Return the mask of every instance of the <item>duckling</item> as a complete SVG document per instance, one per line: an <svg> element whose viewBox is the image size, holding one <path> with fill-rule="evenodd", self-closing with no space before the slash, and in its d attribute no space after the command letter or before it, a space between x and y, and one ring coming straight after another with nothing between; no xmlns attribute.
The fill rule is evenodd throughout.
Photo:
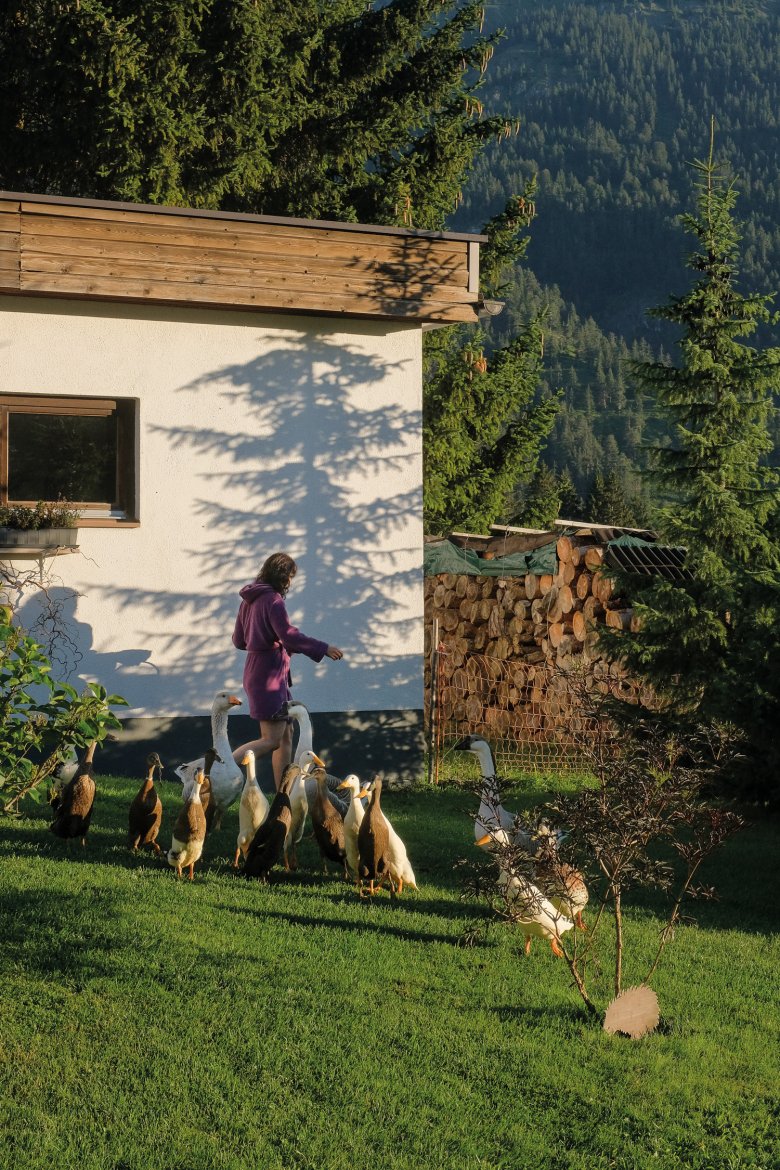
<svg viewBox="0 0 780 1170"><path fill-rule="evenodd" d="M92 774L94 757L97 741L91 741L75 774L63 790L55 817L50 827L50 831L59 837L67 840L79 837L84 848L92 815L96 789Z"/></svg>
<svg viewBox="0 0 780 1170"><path fill-rule="evenodd" d="M258 829L268 816L270 805L265 793L261 790L256 777L255 753L249 748L240 762L246 769L246 778L239 805L239 830L233 867L237 869L242 853L245 858L250 845Z"/></svg>
<svg viewBox="0 0 780 1170"><path fill-rule="evenodd" d="M364 792L361 788L359 777L350 773L338 787L349 794L349 806L344 819L344 843L348 868L352 876L357 880L359 863L358 842L358 831L365 814L362 799Z"/></svg>
<svg viewBox="0 0 780 1170"><path fill-rule="evenodd" d="M561 935L573 928L574 923L562 914L534 883L528 879L505 870L499 861L499 875L498 884L513 921L518 925L525 937L524 953L530 954L532 937L541 937L549 940L554 954L558 957L565 957L560 945ZM512 843L507 830L497 829L476 841L476 846L494 851L509 848Z"/></svg>
<svg viewBox="0 0 780 1170"><path fill-rule="evenodd" d="M155 768L163 769L158 753L152 752L146 757L147 775L129 808L128 821L129 830L128 847L134 851L141 845L150 845L158 856L162 851L156 840L160 828L162 816L162 804L154 785Z"/></svg>
<svg viewBox="0 0 780 1170"><path fill-rule="evenodd" d="M174 827L171 847L167 855L168 862L176 871L177 878L181 877L184 868L188 868L190 882L194 877L194 865L201 857L206 834L206 820L200 796L200 792L204 779L204 771L200 768L196 772Z"/></svg>
<svg viewBox="0 0 780 1170"><path fill-rule="evenodd" d="M368 880L370 897L375 893L374 882L378 882L378 889L388 879L392 881L389 874L389 828L380 806L382 783L381 777L377 776L373 782L369 807L359 827L358 834L359 868L358 872L360 893L363 897L363 883Z"/></svg>
<svg viewBox="0 0 780 1170"><path fill-rule="evenodd" d="M290 791L296 780L300 778L302 769L294 763L287 766L281 778L280 786L275 795L266 818L258 829L247 850L243 872L244 878L256 878L264 881L272 867L284 856L285 868L288 868L285 852L285 845L292 819L290 799Z"/></svg>
<svg viewBox="0 0 780 1170"><path fill-rule="evenodd" d="M330 798L324 765L317 767L313 774L316 781L316 793L311 809L313 832L320 851L322 862L323 872L327 872L327 861L331 860L342 867L345 879L348 879L347 858L345 847L345 830L343 817Z"/></svg>

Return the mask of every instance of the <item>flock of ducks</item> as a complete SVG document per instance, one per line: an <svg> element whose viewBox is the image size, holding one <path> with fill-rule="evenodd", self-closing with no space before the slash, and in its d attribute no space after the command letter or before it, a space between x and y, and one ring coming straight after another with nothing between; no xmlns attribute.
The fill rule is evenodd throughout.
<svg viewBox="0 0 780 1170"><path fill-rule="evenodd" d="M309 816L325 874L329 863L337 865L345 879L355 882L361 896L372 896L387 884L395 897L406 887L418 889L404 844L381 808L382 781L379 775L365 785L353 774L342 780L329 774L323 761L313 752L311 719L304 705L293 701L288 707L300 730L295 760L285 769L280 786L270 802L257 781L255 754L248 749L239 762L234 759L227 732L228 713L242 701L227 691L219 691L214 699L211 712L212 744L203 756L174 769L182 785L183 801L174 826L166 860L180 878L185 871L193 881L195 866L202 857L207 835L220 827L225 813L238 799L238 830L233 866L247 878L265 880L273 867L281 862L287 870L298 868L297 850ZM92 775L95 746L92 742L82 760L62 768L50 794L54 815L50 830L60 838L86 840L95 798L95 783ZM128 846L133 852L145 846L162 855L157 839L162 825L162 802L155 786L155 774L163 771L159 755L153 751L146 759L146 775L128 810Z"/></svg>
<svg viewBox="0 0 780 1170"><path fill-rule="evenodd" d="M361 896L373 896L386 884L394 896L418 885L404 844L381 808L382 779L378 776L364 785L354 773L343 780L328 773L323 760L314 753L312 724L305 705L291 701L288 711L298 724L299 735L295 759L285 770L278 790L271 801L257 782L255 754L248 749L239 762L234 759L227 732L228 713L242 701L227 691L219 691L211 704L212 744L203 756L174 769L182 785L183 801L174 826L166 860L180 878L185 870L192 881L208 835L219 828L228 809L238 800L238 831L232 865L248 879L264 880L277 863L292 871L298 865L297 851L309 816L325 874L334 864L346 880L354 882ZM558 857L562 834L542 822L532 832L502 805L491 746L480 736L469 735L458 742L454 749L473 753L481 764L482 780L479 809L475 819L475 844L493 854L499 867L498 886L511 919L525 935L525 954L529 953L533 936L548 939L554 954L562 957L561 936L576 926L584 930L582 913L589 896L581 872ZM83 846L91 821L95 795L93 742L79 763L68 765L51 794L54 816L50 831L64 839L80 838ZM155 786L155 774L163 770L158 753L148 755L146 775L128 811L128 847L134 851L146 846L163 855L157 840L162 825L162 803Z"/></svg>

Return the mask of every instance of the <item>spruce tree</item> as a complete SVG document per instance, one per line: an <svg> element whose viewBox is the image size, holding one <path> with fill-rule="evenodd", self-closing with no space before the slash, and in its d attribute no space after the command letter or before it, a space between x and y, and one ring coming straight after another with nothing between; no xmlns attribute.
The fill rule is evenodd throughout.
<svg viewBox="0 0 780 1170"><path fill-rule="evenodd" d="M528 483L536 472L539 454L552 427L558 407L558 398L538 399L538 388L543 360L542 320L536 317L505 346L488 354L488 334L480 327L454 327L434 332L426 341L423 431L424 463L424 517L427 532L443 533L454 528L482 531L507 517L508 501L519 483ZM526 229L533 212L530 189L522 196L512 197L504 210L485 227L489 243L483 247L482 290L489 297L500 295L504 273L524 256L528 240Z"/></svg>
<svg viewBox="0 0 780 1170"><path fill-rule="evenodd" d="M0 185L10 190L440 229L458 199L461 183L482 145L511 128L504 117L486 117L476 92L498 36L480 34L482 7L476 0L398 0L366 4L366 0L157 0L27 0L0 13Z"/></svg>
<svg viewBox="0 0 780 1170"><path fill-rule="evenodd" d="M586 510L584 502L577 489L568 467L564 467L558 476L558 489L560 500L558 516L563 519L571 519L575 520L586 518Z"/></svg>
<svg viewBox="0 0 780 1170"><path fill-rule="evenodd" d="M559 482L553 470L545 464L541 464L529 485L517 495L513 495L513 505L509 515L510 524L543 529L552 527L560 512L560 495Z"/></svg>
<svg viewBox="0 0 780 1170"><path fill-rule="evenodd" d="M643 622L639 632L620 636L615 646L632 670L645 675L678 712L737 724L757 750L768 745L780 715L777 661L780 654L780 583L778 549L780 507L777 472L766 463L772 447L768 423L773 412L772 395L780 389L780 348L757 350L744 342L760 324L773 324L769 295L742 295L735 286L740 235L733 215L737 189L714 163L712 145L707 160L694 164L698 176L696 213L684 216L682 222L697 244L687 263L696 276L692 288L653 312L680 329L679 362L634 362L633 372L643 389L654 395L673 426L673 444L655 451L654 475L667 496L659 522L663 539L686 548L686 581L634 579L631 583L633 602Z"/></svg>

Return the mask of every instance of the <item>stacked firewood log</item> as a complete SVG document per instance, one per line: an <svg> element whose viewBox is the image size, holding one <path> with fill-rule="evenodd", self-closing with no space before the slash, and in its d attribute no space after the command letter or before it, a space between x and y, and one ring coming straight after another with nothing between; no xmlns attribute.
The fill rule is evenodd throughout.
<svg viewBox="0 0 780 1170"><path fill-rule="evenodd" d="M438 619L439 643L437 699L440 717L456 734L472 733L549 741L551 733L559 743L574 742L586 729L588 723L586 693L611 694L633 704L640 700L640 688L617 662L608 661L599 645L598 627L635 628L636 620L626 601L614 594L614 582L603 570L606 546L590 536L562 536L556 541L557 573L508 577L447 574L425 578L426 635L425 701L429 710L431 691L431 642L434 619Z"/></svg>

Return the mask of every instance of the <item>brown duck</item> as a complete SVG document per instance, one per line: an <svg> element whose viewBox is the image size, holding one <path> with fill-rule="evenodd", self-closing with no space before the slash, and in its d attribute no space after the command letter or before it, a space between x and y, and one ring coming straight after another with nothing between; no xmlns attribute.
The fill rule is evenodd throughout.
<svg viewBox="0 0 780 1170"><path fill-rule="evenodd" d="M88 747L74 777L66 785L62 793L55 817L50 827L51 832L62 839L80 838L83 847L85 845L86 835L90 825L95 797L95 784L92 774L94 753L98 741L92 741Z"/></svg>
<svg viewBox="0 0 780 1170"><path fill-rule="evenodd" d="M213 747L209 747L204 754L204 764L203 773L204 777L200 792L201 801L204 811L207 833L214 828L218 813L218 807L213 798L210 775L212 766L216 762L222 763L222 759Z"/></svg>
<svg viewBox="0 0 780 1170"><path fill-rule="evenodd" d="M311 809L311 814L314 836L319 848L324 872L327 872L327 862L332 861L341 866L345 879L348 879L344 821L341 813L330 799L325 768L318 766L313 773L316 783L316 793Z"/></svg>
<svg viewBox="0 0 780 1170"><path fill-rule="evenodd" d="M380 888L384 881L389 879L389 847L390 841L388 825L380 806L382 780L378 775L373 782L370 804L358 830L359 875L360 895L364 896L363 887L365 882L369 882L369 895L375 894L374 883Z"/></svg>
<svg viewBox="0 0 780 1170"><path fill-rule="evenodd" d="M266 819L259 827L247 851L243 876L264 881L272 867L279 861L284 852L284 844L292 822L292 809L290 799L290 789L302 772L297 764L291 764L284 771L279 788L273 800Z"/></svg>
<svg viewBox="0 0 780 1170"><path fill-rule="evenodd" d="M176 871L177 878L181 877L183 869L188 868L190 881L194 879L194 865L200 859L206 834L206 821L200 797L200 790L204 781L204 771L197 770L195 776L174 827L171 847L167 855L168 862Z"/></svg>
<svg viewBox="0 0 780 1170"><path fill-rule="evenodd" d="M128 821L129 830L128 847L134 851L140 846L150 845L158 856L162 851L156 840L160 828L162 816L162 803L154 785L154 774L156 769L163 769L158 753L152 752L146 758L147 775L129 808Z"/></svg>

